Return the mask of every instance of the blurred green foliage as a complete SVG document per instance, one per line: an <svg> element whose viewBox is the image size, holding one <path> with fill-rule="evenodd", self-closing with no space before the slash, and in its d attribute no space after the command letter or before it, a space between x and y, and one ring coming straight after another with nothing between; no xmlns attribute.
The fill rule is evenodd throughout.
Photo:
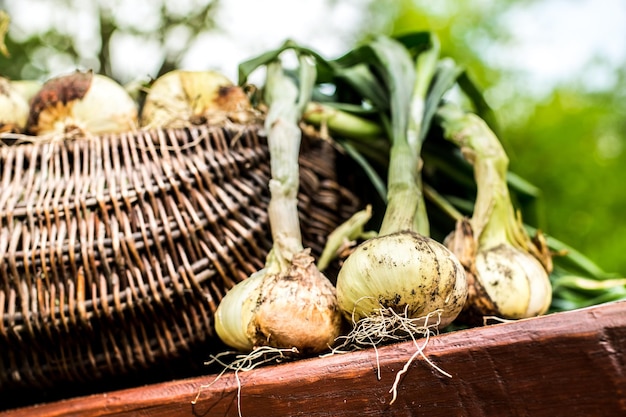
<svg viewBox="0 0 626 417"><path fill-rule="evenodd" d="M626 226L621 217L626 207L626 196L623 176L626 163L626 153L623 149L626 139L626 114L623 104L617 103L610 92L591 94L571 86L555 89L546 102L534 104L530 115L524 124L503 124L503 135L507 140L513 170L540 187L543 192L543 201L545 220L540 226L549 233L577 248L606 270L624 275L626 271L626 258L624 257Z"/></svg>
<svg viewBox="0 0 626 417"><path fill-rule="evenodd" d="M441 41L443 55L450 56L466 67L474 80L486 94L489 102L490 91L510 91L497 99L494 108L497 118L499 135L509 155L511 170L535 185L542 191L538 217L526 219L529 223L577 249L606 270L622 276L626 276L626 258L623 254L626 247L626 223L620 218L626 207L623 178L626 155L626 74L623 68L615 68L616 84L604 90L591 90L585 83L584 73L574 81L556 86L539 99L529 89L520 88L518 73L488 65L487 46L496 43L507 45L512 36L501 17L513 7L531 5L534 1L481 1L455 2L447 0L432 2L417 0L377 1L371 7L375 10L386 10L389 21L386 27L389 34L399 34L417 30L435 31ZM601 62L596 65L610 65Z"/></svg>

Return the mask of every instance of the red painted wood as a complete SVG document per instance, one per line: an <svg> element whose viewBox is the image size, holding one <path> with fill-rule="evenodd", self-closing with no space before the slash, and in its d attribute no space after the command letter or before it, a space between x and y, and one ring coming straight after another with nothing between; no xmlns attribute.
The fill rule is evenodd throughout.
<svg viewBox="0 0 626 417"><path fill-rule="evenodd" d="M415 360L400 383L397 401L391 406L389 392L396 374L415 350L412 343L404 343L380 348L378 352L382 375L381 381L376 378L376 356L373 350L299 361L241 373L241 412L244 417L309 416L361 417L374 416L550 416L626 416L626 302L617 302L600 306L509 323L454 332L431 338L425 351L426 356L453 377L445 377L422 359ZM4 417L39 416L45 417L60 416L237 416L237 384L233 373L224 376L203 392L195 407L191 404L200 386L214 379L212 375L163 383L7 411L0 414Z"/></svg>

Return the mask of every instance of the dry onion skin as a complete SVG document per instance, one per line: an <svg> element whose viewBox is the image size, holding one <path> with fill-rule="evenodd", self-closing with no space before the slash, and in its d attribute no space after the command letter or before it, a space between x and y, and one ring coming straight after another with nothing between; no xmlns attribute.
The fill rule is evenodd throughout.
<svg viewBox="0 0 626 417"><path fill-rule="evenodd" d="M120 84L108 77L90 71L86 72L77 71L71 74L61 76L48 80L32 99L27 126L28 133L39 136L46 135L66 135L72 133L98 135L108 133L117 133L135 130L138 125L138 114L136 104Z"/></svg>
<svg viewBox="0 0 626 417"><path fill-rule="evenodd" d="M236 122L246 122L251 116L253 112L249 99L241 87L234 85L232 81L222 74L215 71L197 71L173 70L157 78L150 87L144 103L141 115L141 126L145 128L183 128L191 125L210 124L222 124L229 120Z"/></svg>
<svg viewBox="0 0 626 417"><path fill-rule="evenodd" d="M264 269L254 274L231 289L222 300L216 312L215 319L216 332L224 343L240 351L251 351L260 346L270 346L276 348L294 348L301 354L317 353L328 349L339 335L341 324L341 315L338 308L335 289L330 282L315 266L315 261L307 249L294 254L287 270L275 272Z"/></svg>
<svg viewBox="0 0 626 417"><path fill-rule="evenodd" d="M550 306L552 290L549 278L549 270L536 256L512 243L502 242L491 245L479 244L480 234L474 232L471 219L463 218L457 221L456 230L449 235L444 242L460 260L466 270L469 287L468 300L460 317L460 321L478 325L483 324L486 317L497 317L505 319L519 319L538 316L544 314Z"/></svg>
<svg viewBox="0 0 626 417"><path fill-rule="evenodd" d="M28 102L13 85L8 79L0 76L0 133L21 133L25 127L28 117L29 109Z"/></svg>

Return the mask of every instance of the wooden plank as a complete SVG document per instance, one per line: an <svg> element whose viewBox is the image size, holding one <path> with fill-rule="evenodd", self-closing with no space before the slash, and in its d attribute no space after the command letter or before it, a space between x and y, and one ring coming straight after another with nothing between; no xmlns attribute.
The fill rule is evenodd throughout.
<svg viewBox="0 0 626 417"><path fill-rule="evenodd" d="M246 416L320 416L358 417L375 416L533 416L609 416L626 415L626 302L616 302L585 309L503 324L454 332L431 338L425 350L425 356L452 376L444 376L421 358L412 364L399 384L397 401L392 405L390 390L397 373L416 350L411 342L382 347L378 351L382 379L377 379L377 356L373 350L298 361L241 373L241 415ZM200 386L213 380L214 376L197 377L17 409L1 413L2 417L41 416L125 416L138 414L144 416L238 416L237 383L234 374L227 374L202 393L196 406L191 404Z"/></svg>

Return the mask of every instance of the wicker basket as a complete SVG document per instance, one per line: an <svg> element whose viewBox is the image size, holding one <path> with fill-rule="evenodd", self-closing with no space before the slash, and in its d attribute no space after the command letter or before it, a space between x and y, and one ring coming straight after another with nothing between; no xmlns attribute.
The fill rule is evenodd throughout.
<svg viewBox="0 0 626 417"><path fill-rule="evenodd" d="M184 129L146 131L49 143L36 143L0 147L0 392L26 388L45 388L69 382L83 383L159 368L183 356L204 355L219 346L212 327L212 314L224 293L236 283L262 267L271 244L266 209L268 202L269 158L266 139L258 126L235 125L226 127L197 126ZM319 255L328 233L357 208L359 199L337 181L335 149L325 141L304 135L301 157L301 185L299 199L304 243Z"/></svg>

